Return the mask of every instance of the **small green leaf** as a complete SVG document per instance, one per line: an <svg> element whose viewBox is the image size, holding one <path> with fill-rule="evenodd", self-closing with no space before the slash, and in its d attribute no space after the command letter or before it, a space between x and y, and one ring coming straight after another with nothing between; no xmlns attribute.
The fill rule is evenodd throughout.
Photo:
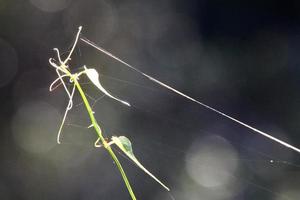
<svg viewBox="0 0 300 200"><path fill-rule="evenodd" d="M112 142L118 146L135 164L147 174L156 181L163 187L168 191L170 191L170 189L165 185L157 178L144 167L138 160L134 155L133 153L132 146L130 141L127 137L123 136L118 136L120 137L113 136L112 138Z"/></svg>
<svg viewBox="0 0 300 200"><path fill-rule="evenodd" d="M99 80L99 75L97 71L95 69L91 68L86 68L86 66L84 66L85 70L85 72L87 76L96 87L106 95L113 99L114 99L128 106L129 106L131 105L127 102L119 99L110 94L101 84Z"/></svg>

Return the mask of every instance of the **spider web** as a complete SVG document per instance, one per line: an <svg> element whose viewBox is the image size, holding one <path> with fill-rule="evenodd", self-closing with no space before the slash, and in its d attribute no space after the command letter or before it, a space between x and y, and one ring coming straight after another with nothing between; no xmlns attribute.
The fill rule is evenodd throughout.
<svg viewBox="0 0 300 200"><path fill-rule="evenodd" d="M89 64L91 51L84 49L87 55L83 55L82 46L78 45L77 54L72 62L95 67L99 73L101 82L112 94L123 100L128 101L131 105L130 109L100 93L84 76L80 81L96 115L98 122L108 139L113 135L124 135L130 138L133 143L134 152L149 168L162 175L169 184L175 199L186 199L188 195L193 196L204 196L210 199L233 199L248 195L259 196L263 199L293 199L295 193L283 190L296 183L295 177L297 177L300 168L299 161L290 150L257 135L250 134L248 130L212 113L204 110L199 106L166 91L144 78L120 68L119 64L113 63L99 55L93 57ZM66 129L61 143L73 143L87 146L92 145L96 138L94 133L86 134L89 125L88 116L79 97L75 95L73 109L70 113L66 122ZM163 198L170 199L170 196L162 194ZM277 189L282 186L283 192ZM97 63L103 63L99 67ZM81 71L80 67L75 70ZM137 186L137 190L142 189Z"/></svg>

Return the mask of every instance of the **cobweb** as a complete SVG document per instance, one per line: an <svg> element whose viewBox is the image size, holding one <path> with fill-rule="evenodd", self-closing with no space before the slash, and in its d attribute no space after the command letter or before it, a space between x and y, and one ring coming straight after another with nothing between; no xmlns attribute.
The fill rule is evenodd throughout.
<svg viewBox="0 0 300 200"><path fill-rule="evenodd" d="M100 80L107 90L117 97L130 103L131 107L127 107L107 97L101 93L85 78L81 78L80 81L96 115L98 121L107 139L114 135L124 135L132 141L135 154L145 165L151 171L163 180L171 189L171 194L176 199L209 199L213 200L224 199L271 199L282 200L296 199L300 196L298 179L300 167L298 155L291 150L271 141L257 134L253 134L250 130L235 123L169 91L152 82L148 79L125 68L119 63L85 46L80 44L72 61L80 65L75 70L80 71L83 65L97 69L100 75ZM62 144L85 146L92 146L97 136L88 128L89 124L88 116L79 97L75 96L75 104L67 119L62 138ZM123 160L131 178L137 195L147 199L173 199L170 195L162 190L149 178L132 165L127 159ZM239 113L243 121L252 121L253 127L262 127L276 137L291 142L283 131L277 128L265 119L263 123L253 116L248 117L246 113ZM221 109L234 114L235 111L241 112L239 106L236 110L233 104Z"/></svg>

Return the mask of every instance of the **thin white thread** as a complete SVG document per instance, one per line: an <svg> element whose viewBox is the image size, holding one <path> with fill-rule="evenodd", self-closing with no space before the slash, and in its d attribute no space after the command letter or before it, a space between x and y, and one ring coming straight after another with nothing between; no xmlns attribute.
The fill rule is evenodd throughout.
<svg viewBox="0 0 300 200"><path fill-rule="evenodd" d="M106 50L100 47L94 43L85 38L81 37L80 40L84 42L98 50L112 58L116 60L133 70L142 75L146 77L153 82L154 82L175 93L208 109L220 115L237 123L261 135L284 146L293 150L299 153L300 153L300 149L279 139L249 125L241 121L222 112L189 96L162 82L143 72L129 64L114 55Z"/></svg>

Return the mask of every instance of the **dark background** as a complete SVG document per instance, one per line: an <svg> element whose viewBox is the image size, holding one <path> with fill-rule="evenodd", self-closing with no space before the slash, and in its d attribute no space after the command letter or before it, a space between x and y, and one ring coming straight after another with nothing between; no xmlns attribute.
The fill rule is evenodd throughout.
<svg viewBox="0 0 300 200"><path fill-rule="evenodd" d="M91 130L86 128L89 124L88 116L78 97L74 98L75 105L69 114L63 132L61 145L56 144L56 134L68 100L61 87L50 93L47 88L56 77L55 70L48 64L48 59L56 56L52 49L57 46L65 56L72 44L79 25L83 26L82 35L109 50L135 67L183 92L257 128L299 147L300 73L300 3L296 1L267 0L263 1L203 0L176 1L166 0L160 1L44 0L0 0L0 100L1 104L0 121L1 140L0 145L0 199L130 199L118 172L105 150L92 147L97 135ZM69 67L78 72L84 64L100 71L102 84L113 94L134 105L128 108L107 97L97 100L94 110L105 135L125 135L131 139L135 153L145 166L171 188L171 192L175 199L194 200L245 200L256 199L295 200L300 198L299 165L300 155L202 107L170 92L83 43L79 41ZM138 199L171 199L170 195L125 158L118 154L131 181ZM91 102L102 95L96 90L83 78L82 82Z"/></svg>

